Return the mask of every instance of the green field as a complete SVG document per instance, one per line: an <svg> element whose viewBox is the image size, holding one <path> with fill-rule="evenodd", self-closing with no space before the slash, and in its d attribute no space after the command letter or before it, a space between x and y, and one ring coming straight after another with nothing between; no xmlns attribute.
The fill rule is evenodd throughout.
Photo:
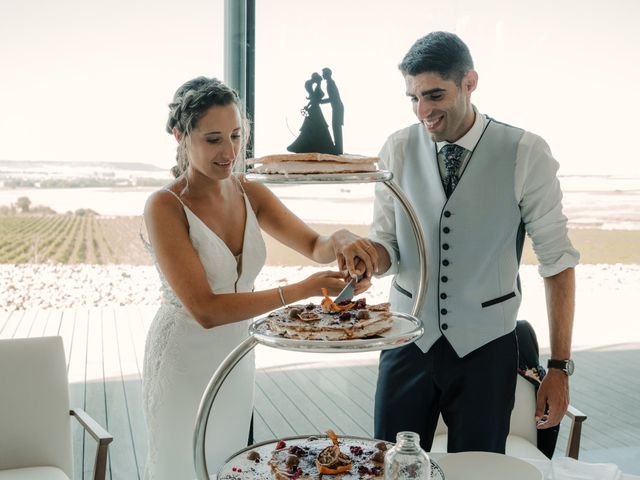
<svg viewBox="0 0 640 480"><path fill-rule="evenodd" d="M145 249L139 235L143 224L141 217L104 217L89 215L64 214L40 216L24 214L0 216L0 263L50 263L73 264L123 264L144 265L152 263L152 259Z"/></svg>
<svg viewBox="0 0 640 480"><path fill-rule="evenodd" d="M38 215L28 214L0 215L0 263L120 264L141 265L151 265L153 260L140 239L140 231L144 230L142 217L115 217L75 214ZM581 252L581 263L602 264L631 263L640 264L640 231L587 229L570 229L570 236L574 246ZM264 238L267 245L267 265L318 265L286 247L265 234ZM360 225L339 225L311 224L312 228L323 234L329 234L340 228L347 228L360 235L366 235L368 227ZM526 240L522 264L537 264L529 239Z"/></svg>

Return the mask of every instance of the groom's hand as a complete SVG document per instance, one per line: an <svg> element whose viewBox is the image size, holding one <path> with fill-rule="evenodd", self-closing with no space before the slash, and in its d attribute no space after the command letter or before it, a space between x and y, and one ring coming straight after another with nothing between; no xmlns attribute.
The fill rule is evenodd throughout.
<svg viewBox="0 0 640 480"><path fill-rule="evenodd" d="M347 230L342 229L332 235L332 241L339 269L342 271L346 270L351 277L363 276L369 278L378 271L378 264L379 258L377 250L372 242L366 238L360 237Z"/></svg>
<svg viewBox="0 0 640 480"><path fill-rule="evenodd" d="M563 372L557 369L548 369L547 374L538 389L535 416L537 429L546 429L558 425L561 421L569 405L569 383L567 375Z"/></svg>

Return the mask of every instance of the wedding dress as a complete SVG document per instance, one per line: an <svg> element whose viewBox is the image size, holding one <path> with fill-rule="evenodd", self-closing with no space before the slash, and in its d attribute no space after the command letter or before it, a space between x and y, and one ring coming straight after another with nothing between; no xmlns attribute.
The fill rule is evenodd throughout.
<svg viewBox="0 0 640 480"><path fill-rule="evenodd" d="M207 329L203 328L184 308L159 269L162 287L163 301L150 327L146 341L143 374L143 403L148 434L148 453L145 476L146 480L186 480L195 478L192 443L196 414L203 393L213 373L223 360L247 335L249 320ZM242 254L235 257L224 242L185 205L183 206L189 226L189 237L204 267L210 287L214 293L252 292L254 282L266 259L265 246L257 220L245 193L246 220ZM236 366L223 384L213 405L207 429L207 464L209 472L215 474L224 461L235 452L247 446L248 435L253 405L255 369L253 352L249 352Z"/></svg>

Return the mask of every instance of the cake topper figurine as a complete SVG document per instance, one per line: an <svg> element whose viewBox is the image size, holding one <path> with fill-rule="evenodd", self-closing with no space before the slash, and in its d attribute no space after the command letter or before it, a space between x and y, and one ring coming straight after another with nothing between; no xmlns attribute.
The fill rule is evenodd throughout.
<svg viewBox="0 0 640 480"><path fill-rule="evenodd" d="M334 154L343 154L342 129L344 114L344 108L335 82L332 78L332 71L328 68L323 68L323 76L314 71L304 85L307 92L308 104L300 111L304 118L299 135L293 143L287 147L288 151L298 153L316 152ZM330 133L328 125L322 112L321 103L330 103L332 110L332 120L333 140ZM328 97L324 98L324 92L321 85L324 76Z"/></svg>
<svg viewBox="0 0 640 480"><path fill-rule="evenodd" d="M326 88L328 97L321 100L321 103L330 103L332 111L332 127L334 143L334 153L339 155L343 153L342 128L344 121L344 107L340 97L339 91L335 82L332 77L332 70L329 68L322 68L322 76L326 83Z"/></svg>

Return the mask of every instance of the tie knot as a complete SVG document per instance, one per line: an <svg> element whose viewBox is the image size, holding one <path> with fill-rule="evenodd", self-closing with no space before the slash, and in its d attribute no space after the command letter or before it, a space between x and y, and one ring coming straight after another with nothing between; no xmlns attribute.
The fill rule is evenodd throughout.
<svg viewBox="0 0 640 480"><path fill-rule="evenodd" d="M454 144L448 144L443 146L441 150L444 160L446 169L448 175L456 175L461 163L461 159L465 151L464 147Z"/></svg>

